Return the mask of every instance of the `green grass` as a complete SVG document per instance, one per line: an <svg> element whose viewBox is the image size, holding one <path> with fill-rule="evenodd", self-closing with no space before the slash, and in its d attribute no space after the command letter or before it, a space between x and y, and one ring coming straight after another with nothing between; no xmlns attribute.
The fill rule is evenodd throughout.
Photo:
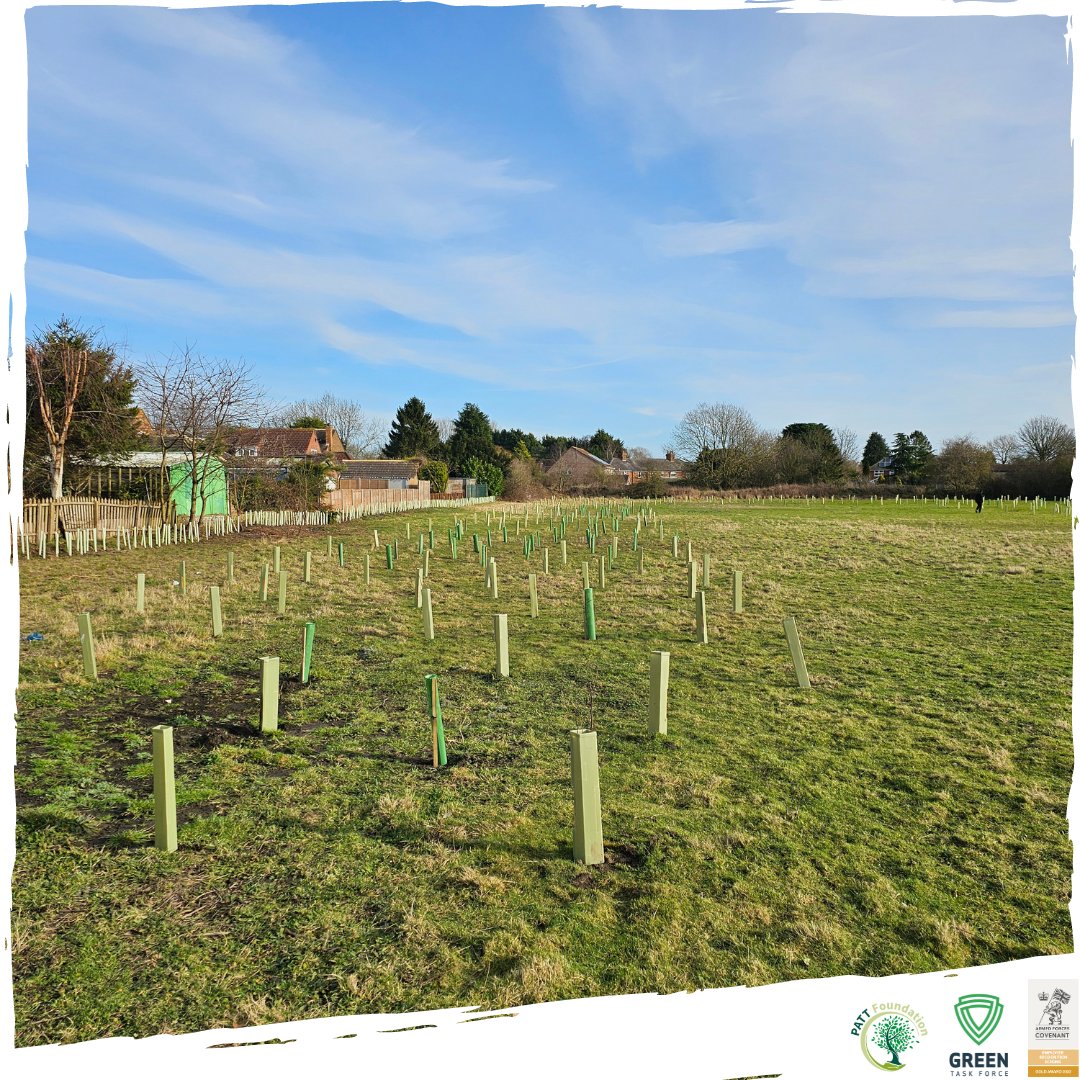
<svg viewBox="0 0 1080 1080"><path fill-rule="evenodd" d="M504 1008L551 999L955 968L1070 950L1070 852L1065 811L1073 763L1070 717L1071 589L1070 516L1044 510L789 502L664 505L665 541L644 530L645 577L630 550L632 518L622 524L619 561L595 596L599 641L583 641L580 568L585 538L572 523L568 567L550 540L552 574L539 577L540 618L530 619L526 573L542 570L539 550L526 567L513 524L507 546L496 540L501 599L487 597L468 527L454 563L445 539L452 512L436 512L431 574L437 640L427 643L415 604L416 538L427 512L331 528L346 544L346 568L326 556L325 532L235 538L169 548L23 563L21 632L43 631L45 642L22 644L17 747L17 854L13 888L14 994L19 1045L262 1023L352 1012L403 1011L458 1005ZM606 864L588 868L573 862L568 731L580 725L598 730ZM165 855L152 847L151 727L175 724L180 850ZM711 555L710 643L697 645L685 569L669 553L673 531ZM646 735L649 650L671 651L669 736ZM259 656L282 656L281 731L257 733ZM439 674L450 765L432 769L423 675ZM259 573L277 541L290 574L288 615L258 600ZM228 548L236 552L236 585L223 589L225 637L211 639L208 585L222 582ZM787 613L797 617L813 688L799 691L781 627ZM509 612L511 679L493 679L492 613ZM93 612L100 681L84 679L75 616ZM402 541L395 572L373 551L371 587L362 578L373 527ZM297 683L304 619L318 621L311 685ZM744 571L744 614L730 614L730 571ZM135 574L147 572L147 614L134 615ZM188 597L172 586L181 556L188 560ZM303 550L313 551L313 584L300 583Z"/></svg>

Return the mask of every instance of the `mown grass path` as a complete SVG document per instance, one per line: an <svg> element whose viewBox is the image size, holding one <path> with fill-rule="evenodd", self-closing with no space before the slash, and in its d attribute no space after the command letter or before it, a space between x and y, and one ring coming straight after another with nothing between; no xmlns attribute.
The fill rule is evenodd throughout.
<svg viewBox="0 0 1080 1080"><path fill-rule="evenodd" d="M346 567L327 557L324 529L23 564L21 632L43 631L44 641L21 645L13 934L17 1038L21 1045L458 1004L497 1007L586 995L678 990L845 974L875 975L966 966L1069 950L1070 849L1065 812L1072 770L1070 517L1053 511L857 503L790 503L660 504L666 537L644 528L645 576L630 549L634 515L621 522L619 557L602 591L592 559L598 641L582 639L583 519L569 525L567 567L544 526L552 573L544 577L540 549L526 562L512 516L507 545L493 523L500 599L489 598L470 534L485 531L485 512L470 513L456 563L445 539L455 513L432 513L436 546L429 559L437 639L426 642L415 598L416 542L427 512L330 528L346 545ZM572 861L569 729L597 729L607 864L589 869ZM150 728L175 724L180 850L168 855L152 848ZM671 533L711 556L710 643L697 645L684 563L671 557ZM646 735L649 650L671 651L669 735ZM258 657L282 656L281 730L258 734ZM432 769L423 675L439 674L449 767ZM259 574L277 542L290 579L287 615L259 599ZM84 678L75 616L90 610L98 640L99 682ZM493 680L492 614L509 613L511 677ZM781 623L796 615L813 688L798 690ZM210 637L209 584L224 584L226 550L235 552L236 584L223 589L224 636ZM301 627L317 620L312 684L300 687ZM371 546L372 528L401 545L394 572ZM730 613L731 569L744 572L744 614ZM539 574L539 618L530 618L527 573ZM145 616L133 612L137 572L147 573ZM313 582L301 584L303 551L313 551ZM188 595L171 585L186 558ZM363 555L371 554L372 583L364 587Z"/></svg>

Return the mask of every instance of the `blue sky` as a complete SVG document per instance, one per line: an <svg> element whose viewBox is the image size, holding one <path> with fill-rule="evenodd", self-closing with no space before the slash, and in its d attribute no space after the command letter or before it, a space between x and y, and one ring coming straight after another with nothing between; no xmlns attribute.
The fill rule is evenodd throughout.
<svg viewBox="0 0 1080 1080"><path fill-rule="evenodd" d="M30 193L27 275L28 332L66 313L123 344L131 360L191 345L206 355L247 359L275 401L337 392L388 418L413 393L439 418L474 400L501 426L582 435L601 427L658 453L682 414L700 401L732 401L772 431L801 420L867 433L924 430L934 443L963 433L989 439L1042 412L1071 421L1069 385L1074 334L1068 237L1073 189L1065 20L1042 17L885 18L744 11L673 13L610 9L474 8L367 3L230 9L38 8L28 12Z"/></svg>

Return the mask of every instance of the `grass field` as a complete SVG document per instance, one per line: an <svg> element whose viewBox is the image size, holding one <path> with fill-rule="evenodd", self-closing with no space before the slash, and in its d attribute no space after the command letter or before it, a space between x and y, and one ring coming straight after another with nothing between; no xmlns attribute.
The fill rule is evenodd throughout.
<svg viewBox="0 0 1080 1080"><path fill-rule="evenodd" d="M598 641L582 640L582 519L569 527L569 566L546 532L553 572L539 581L540 617L530 618L526 573L542 569L539 551L526 566L512 517L506 546L495 532L501 598L489 598L469 536L485 526L485 507L470 513L456 563L445 540L453 512L435 512L431 576L437 640L426 642L415 601L416 539L428 512L330 528L346 544L346 567L327 557L325 532L233 537L180 547L30 561L21 567L21 634L42 631L45 641L22 644L17 745L17 854L13 890L13 960L18 1044L175 1032L336 1014L464 1005L503 1007L561 998L962 967L1070 950L1070 852L1065 811L1073 764L1070 710L1072 569L1069 514L1024 508L791 502L660 504L666 539L644 529L645 576L630 549L633 516L621 524L619 560L596 597ZM588 868L573 861L568 731L582 725L598 731L606 864ZM180 850L169 855L152 847L150 727L175 724ZM684 565L670 554L672 532L711 556L710 643L697 645ZM669 735L646 734L649 650L671 651ZM258 733L259 656L282 656L281 730ZM432 769L423 676L439 673L450 765ZM258 600L258 576L276 541L290 575L288 614ZM235 552L237 584L224 590L225 636L211 639L208 585L222 583L228 549ZM509 613L511 678L493 679L492 613ZM84 678L76 619L81 610L94 614L100 681ZM813 687L798 689L781 623L796 615ZM401 542L395 571L373 552L370 588L362 575L373 527ZM317 620L312 682L298 685L301 623ZM744 614L730 613L730 571L744 571ZM136 572L147 573L146 615L134 614ZM313 583L300 584L302 551L313 551ZM188 596L171 585L187 559Z"/></svg>

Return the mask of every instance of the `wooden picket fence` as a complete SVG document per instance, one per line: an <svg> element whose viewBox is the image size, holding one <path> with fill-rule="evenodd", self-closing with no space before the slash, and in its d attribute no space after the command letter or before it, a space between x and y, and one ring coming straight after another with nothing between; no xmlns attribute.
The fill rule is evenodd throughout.
<svg viewBox="0 0 1080 1080"><path fill-rule="evenodd" d="M35 542L42 533L49 536L82 530L133 531L149 528L156 529L163 524L160 505L142 502L108 499L63 498L59 500L24 500L20 534Z"/></svg>

